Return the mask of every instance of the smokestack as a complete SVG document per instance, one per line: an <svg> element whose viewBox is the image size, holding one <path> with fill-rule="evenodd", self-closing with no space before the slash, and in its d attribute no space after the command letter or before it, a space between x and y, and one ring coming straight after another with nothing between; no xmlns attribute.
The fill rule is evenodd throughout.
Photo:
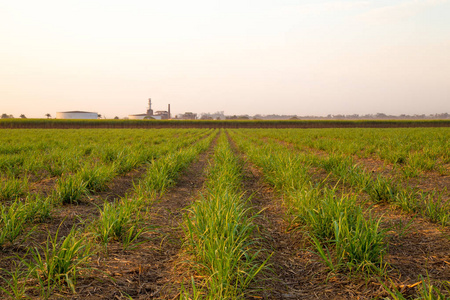
<svg viewBox="0 0 450 300"><path fill-rule="evenodd" d="M170 108L170 104L168 104L168 119L171 119L171 113Z"/></svg>
<svg viewBox="0 0 450 300"><path fill-rule="evenodd" d="M147 110L147 115L153 115L153 110L151 108L151 98L150 97L148 103L149 101L149 106Z"/></svg>

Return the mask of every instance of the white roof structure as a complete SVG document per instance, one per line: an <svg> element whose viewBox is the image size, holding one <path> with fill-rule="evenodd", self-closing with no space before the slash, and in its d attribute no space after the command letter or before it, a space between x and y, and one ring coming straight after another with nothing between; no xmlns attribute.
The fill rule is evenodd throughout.
<svg viewBox="0 0 450 300"><path fill-rule="evenodd" d="M56 119L98 119L98 113L94 112L76 111L68 111L64 112L57 112L56 115Z"/></svg>

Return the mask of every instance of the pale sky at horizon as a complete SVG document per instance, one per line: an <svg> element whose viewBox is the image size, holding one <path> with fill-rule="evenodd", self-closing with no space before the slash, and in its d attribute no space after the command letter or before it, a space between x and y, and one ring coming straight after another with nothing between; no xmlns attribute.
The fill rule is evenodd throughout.
<svg viewBox="0 0 450 300"><path fill-rule="evenodd" d="M223 111L228 115L241 114L287 114L324 116L330 114L429 114L450 112L450 0L296 1L292 0L164 1L48 1L0 0L0 113L41 117L48 113L55 117L57 111L81 110L98 112L109 118L145 112L148 98L152 98L154 110L165 110L170 102L173 113L193 112L197 113Z"/></svg>

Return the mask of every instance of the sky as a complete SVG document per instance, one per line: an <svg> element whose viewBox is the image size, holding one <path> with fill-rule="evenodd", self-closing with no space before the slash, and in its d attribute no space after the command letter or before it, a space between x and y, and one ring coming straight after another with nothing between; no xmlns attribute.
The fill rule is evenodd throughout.
<svg viewBox="0 0 450 300"><path fill-rule="evenodd" d="M450 112L450 0L379 0L355 1L245 0L209 1L154 0L105 1L0 0L0 112L18 117L23 114L30 118L44 118L48 112L54 117L56 112L76 110L97 112L108 118L146 112L149 97L152 101L154 110L166 110L169 103L173 113L224 111L226 115L257 114L315 115L320 116L343 114L430 114Z"/></svg>

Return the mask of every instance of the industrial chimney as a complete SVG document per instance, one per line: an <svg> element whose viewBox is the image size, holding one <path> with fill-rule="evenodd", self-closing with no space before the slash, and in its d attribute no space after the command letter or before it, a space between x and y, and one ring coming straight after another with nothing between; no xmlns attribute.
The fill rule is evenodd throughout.
<svg viewBox="0 0 450 300"><path fill-rule="evenodd" d="M168 104L168 119L171 119L171 113L170 108L170 104Z"/></svg>
<svg viewBox="0 0 450 300"><path fill-rule="evenodd" d="M149 106L147 111L147 115L152 116L153 114L153 110L151 108L151 98L149 98Z"/></svg>

